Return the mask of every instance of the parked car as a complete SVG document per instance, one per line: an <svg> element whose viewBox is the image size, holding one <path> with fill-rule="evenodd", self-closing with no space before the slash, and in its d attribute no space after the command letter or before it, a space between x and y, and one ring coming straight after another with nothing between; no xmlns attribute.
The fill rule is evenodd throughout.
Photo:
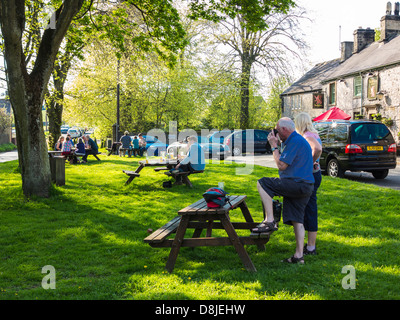
<svg viewBox="0 0 400 320"><path fill-rule="evenodd" d="M67 130L67 134L70 134L72 139L77 138L82 136L82 135L79 129L75 128L71 128Z"/></svg>
<svg viewBox="0 0 400 320"><path fill-rule="evenodd" d="M265 130L253 129L247 129L245 130L239 130L232 133L227 136L224 141L224 144L228 146L233 156L238 156L245 152L266 153L271 153L271 148L267 138L270 131Z"/></svg>
<svg viewBox="0 0 400 320"><path fill-rule="evenodd" d="M61 126L61 134L67 134L69 127L68 125L65 125Z"/></svg>
<svg viewBox="0 0 400 320"><path fill-rule="evenodd" d="M146 147L147 155L150 156L158 156L160 153L160 151L167 151L168 144L162 142L157 139L156 137L148 135L143 135L143 137L146 141ZM133 136L131 136L131 139L133 139Z"/></svg>
<svg viewBox="0 0 400 320"><path fill-rule="evenodd" d="M232 130L224 129L226 130L216 131L211 133L207 136L208 138L208 142L213 143L218 143L223 144L226 137L232 133L234 131Z"/></svg>
<svg viewBox="0 0 400 320"><path fill-rule="evenodd" d="M200 146L203 148L205 156L206 159L217 158L221 160L224 160L230 154L229 147L223 144L217 143L210 143L206 142L204 143L200 143ZM173 154L175 156L182 152L185 154L187 153L187 143L185 142L175 142L170 145L169 145L167 149L167 153Z"/></svg>
<svg viewBox="0 0 400 320"><path fill-rule="evenodd" d="M315 123L314 126L318 132L322 141L323 149L320 161L321 169L326 172L330 177L343 177L346 170L371 172L376 179L384 179L388 174L390 169L396 168L396 145L393 137L388 128L382 123L378 121L360 120L335 120L331 121Z"/></svg>

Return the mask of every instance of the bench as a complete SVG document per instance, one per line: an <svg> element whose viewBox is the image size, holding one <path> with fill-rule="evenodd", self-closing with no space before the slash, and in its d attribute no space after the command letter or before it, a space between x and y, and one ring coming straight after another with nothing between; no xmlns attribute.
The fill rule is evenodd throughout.
<svg viewBox="0 0 400 320"><path fill-rule="evenodd" d="M128 152L128 157L131 157L133 152L133 149L128 148L124 148L120 147L119 150L119 155L120 157L125 156L125 153Z"/></svg>
<svg viewBox="0 0 400 320"><path fill-rule="evenodd" d="M103 154L100 152L95 153L97 154L91 153L89 153L88 156L92 155L94 157L99 161L101 161L101 160L97 155Z"/></svg>
<svg viewBox="0 0 400 320"><path fill-rule="evenodd" d="M132 180L136 177L140 177L140 174L134 171L124 170L123 169L123 173L124 173L129 176L128 180L125 182L125 186L126 185L130 184Z"/></svg>
<svg viewBox="0 0 400 320"><path fill-rule="evenodd" d="M205 171L203 170L194 170L196 171L188 172L176 172L178 173L165 172L164 174L171 176L175 179L174 185L182 185L184 182L188 187L192 188L193 186L191 182L188 177L191 174L195 174L202 173ZM179 177L181 177L181 179L176 179Z"/></svg>
<svg viewBox="0 0 400 320"><path fill-rule="evenodd" d="M168 260L166 264L166 268L169 272L173 271L177 257L181 247L216 246L233 246L248 271L256 272L256 269L243 245L256 245L261 250L265 249L265 245L269 240L269 235L262 237L238 236L235 230L244 229L250 232L252 228L256 227L259 223L254 222L245 201L246 197L244 194L240 196L230 196L230 202L221 208L208 208L204 198L178 211L178 215L159 229L155 231L144 239L144 242L155 248L170 247L171 249ZM229 216L229 211L240 208L246 222L231 222ZM224 229L229 237L213 237L211 232L215 229ZM195 230L191 238L184 238L186 231L191 228ZM175 232L175 236L172 240L167 238ZM206 228L205 237L201 237L204 229Z"/></svg>
<svg viewBox="0 0 400 320"><path fill-rule="evenodd" d="M154 171L158 172L159 171L166 170L170 170L170 168L166 167L157 167L159 168L155 168Z"/></svg>

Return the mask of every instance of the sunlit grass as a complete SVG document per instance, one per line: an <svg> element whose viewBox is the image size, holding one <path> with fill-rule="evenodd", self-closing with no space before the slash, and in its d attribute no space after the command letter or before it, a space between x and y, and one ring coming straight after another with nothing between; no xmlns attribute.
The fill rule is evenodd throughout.
<svg viewBox="0 0 400 320"><path fill-rule="evenodd" d="M255 220L262 220L261 204L255 183L261 176L278 176L277 170L256 166L244 175L244 165L218 163L208 164L205 173L192 176L193 190L181 185L165 190L161 183L170 179L162 173L146 167L128 187L124 185L127 177L121 170L137 168L138 158L102 157L101 163L93 160L84 165L66 165L66 186L53 188L51 199L25 199L22 194L20 177L16 161L0 164L0 299L267 299L400 299L400 259L398 254L400 247L400 192L347 180L324 177L318 196L319 211L318 256L306 256L306 265L285 265L279 261L293 254L295 245L292 227L282 225L272 236L264 251L260 251L254 246L245 247L259 272L251 274L245 270L233 247L181 248L173 274L166 273L165 266L169 252L169 248L153 248L143 242L149 228L155 230L177 215L178 210L201 198L204 191L222 181L230 194L247 194L247 204ZM342 267L352 265L356 269L357 285L355 290L342 289ZM41 271L47 264L56 268L56 290L44 290L40 284L44 275ZM239 208L231 212L231 221L243 221ZM241 236L249 233L245 230L240 230Z"/></svg>

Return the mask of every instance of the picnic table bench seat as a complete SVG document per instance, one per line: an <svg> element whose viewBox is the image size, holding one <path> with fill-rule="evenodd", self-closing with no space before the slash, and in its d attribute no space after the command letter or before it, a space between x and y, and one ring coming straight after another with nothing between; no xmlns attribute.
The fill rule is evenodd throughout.
<svg viewBox="0 0 400 320"><path fill-rule="evenodd" d="M124 173L129 176L128 180L124 183L127 185L136 177L140 177L140 174L134 171L124 170L123 171Z"/></svg>
<svg viewBox="0 0 400 320"><path fill-rule="evenodd" d="M250 232L252 228L256 227L259 223L254 222L245 201L246 197L244 194L240 196L230 196L230 202L220 208L208 208L204 198L178 211L178 215L159 229L155 231L144 239L144 242L155 248L166 247L170 247L171 249L167 263L166 268L169 272L173 271L178 254L181 247L216 246L233 246L238 254L244 265L247 270L255 272L256 269L243 245L256 245L261 250L265 249L265 245L269 240L269 234L266 234L262 237L242 236L239 237L235 230L244 229ZM246 222L231 222L229 216L229 211L240 207ZM213 237L211 232L215 229L224 229L229 237ZM191 238L184 238L187 229L195 229ZM175 232L175 236L172 240L167 238ZM206 229L205 237L201 237L203 229Z"/></svg>
<svg viewBox="0 0 400 320"><path fill-rule="evenodd" d="M194 174L202 173L205 171L203 170L196 170L192 171L182 171L175 173L167 172L163 173L174 178L175 180L174 184L177 185L178 185L185 183L189 188L193 187L193 185L188 177L189 175ZM181 177L181 179L177 179L177 177Z"/></svg>
<svg viewBox="0 0 400 320"><path fill-rule="evenodd" d="M128 148L124 148L120 147L119 150L119 155L120 157L125 156L125 152L128 152L128 157L131 157L133 152L133 149Z"/></svg>

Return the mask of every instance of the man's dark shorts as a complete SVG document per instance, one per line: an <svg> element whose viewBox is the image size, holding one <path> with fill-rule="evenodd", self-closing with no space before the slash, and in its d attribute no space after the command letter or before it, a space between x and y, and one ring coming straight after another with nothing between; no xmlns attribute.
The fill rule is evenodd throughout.
<svg viewBox="0 0 400 320"><path fill-rule="evenodd" d="M259 179L258 181L260 185L271 198L275 196L283 196L283 223L291 225L292 221L304 224L304 218L305 208L313 191L313 183L296 182L291 179L269 178L264 178Z"/></svg>

